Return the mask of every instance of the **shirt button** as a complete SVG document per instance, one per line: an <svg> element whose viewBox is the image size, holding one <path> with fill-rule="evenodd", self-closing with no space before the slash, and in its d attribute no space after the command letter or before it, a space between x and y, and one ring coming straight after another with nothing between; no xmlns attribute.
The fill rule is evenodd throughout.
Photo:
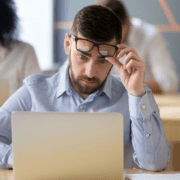
<svg viewBox="0 0 180 180"><path fill-rule="evenodd" d="M147 107L144 105L141 106L143 110L144 109Z"/></svg>
<svg viewBox="0 0 180 180"><path fill-rule="evenodd" d="M149 136L150 138L150 134L146 134L147 139Z"/></svg>
<svg viewBox="0 0 180 180"><path fill-rule="evenodd" d="M80 109L83 109L83 106L81 104Z"/></svg>

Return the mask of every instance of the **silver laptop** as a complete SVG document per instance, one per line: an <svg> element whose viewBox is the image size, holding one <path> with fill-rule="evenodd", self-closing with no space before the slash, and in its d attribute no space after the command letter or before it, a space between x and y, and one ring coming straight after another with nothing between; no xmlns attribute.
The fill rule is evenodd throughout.
<svg viewBox="0 0 180 180"><path fill-rule="evenodd" d="M123 116L118 113L71 113L49 112L14 112L12 115L12 134L13 156L14 176L15 180L93 180L116 180L123 180L124 163L123 142Z"/></svg>

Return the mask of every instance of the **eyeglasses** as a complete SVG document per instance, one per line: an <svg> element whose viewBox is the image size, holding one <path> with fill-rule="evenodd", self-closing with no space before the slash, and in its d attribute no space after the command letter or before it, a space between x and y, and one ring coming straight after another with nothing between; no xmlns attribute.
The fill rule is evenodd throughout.
<svg viewBox="0 0 180 180"><path fill-rule="evenodd" d="M118 47L113 45L107 44L96 44L91 41L86 39L78 38L76 36L72 35L70 36L75 40L76 44L76 49L81 52L87 52L91 51L94 47L97 47L98 48L98 52L103 56L109 57L113 57L118 49Z"/></svg>

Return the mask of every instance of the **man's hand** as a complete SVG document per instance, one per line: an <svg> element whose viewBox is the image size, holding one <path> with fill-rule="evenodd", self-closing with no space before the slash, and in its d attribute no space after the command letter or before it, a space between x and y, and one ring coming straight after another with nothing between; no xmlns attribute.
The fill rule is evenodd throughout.
<svg viewBox="0 0 180 180"><path fill-rule="evenodd" d="M123 44L116 45L119 49L117 53L116 57L106 57L105 59L107 60L118 68L120 76L122 82L129 94L134 95L132 96L142 97L146 92L143 86L144 77L145 73L145 65L143 61L141 60L136 51L134 48L130 48ZM123 65L119 60L119 58L124 57L122 56L126 55L126 57L124 60Z"/></svg>

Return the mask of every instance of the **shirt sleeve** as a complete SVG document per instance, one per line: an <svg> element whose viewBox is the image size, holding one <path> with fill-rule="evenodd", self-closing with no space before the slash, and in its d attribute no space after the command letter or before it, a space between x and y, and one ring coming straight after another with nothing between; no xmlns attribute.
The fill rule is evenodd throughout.
<svg viewBox="0 0 180 180"><path fill-rule="evenodd" d="M174 64L174 62L171 57L167 47L167 45L161 34L158 31L150 40L148 44L149 44L148 53L149 51L149 59L148 63L150 64L151 69L154 79L160 84L161 88L164 93L173 93L177 92L178 88L178 78Z"/></svg>
<svg viewBox="0 0 180 180"><path fill-rule="evenodd" d="M6 169L13 168L13 159L12 148L10 145L12 142L11 123L11 115L13 111L29 111L31 108L31 98L29 93L26 87L24 86L23 86L17 91L4 103L2 107L0 107L0 169Z"/></svg>
<svg viewBox="0 0 180 180"><path fill-rule="evenodd" d="M131 123L131 133L132 143L134 151L133 158L135 163L141 168L146 169L152 171L157 171L162 170L167 166L169 159L170 155L169 150L169 145L164 133L163 126L161 121L158 107L155 101L151 92L147 86L145 86L146 92L146 93L142 98L129 95L129 103Z"/></svg>

